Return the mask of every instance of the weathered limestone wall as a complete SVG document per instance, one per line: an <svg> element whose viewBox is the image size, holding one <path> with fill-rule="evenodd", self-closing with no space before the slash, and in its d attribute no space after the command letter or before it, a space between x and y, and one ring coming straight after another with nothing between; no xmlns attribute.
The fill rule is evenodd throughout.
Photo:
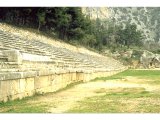
<svg viewBox="0 0 160 120"><path fill-rule="evenodd" d="M10 100L21 99L25 97L34 95L35 94L41 94L49 92L54 92L58 90L63 88L72 83L79 82L79 81L86 82L91 80L97 77L104 77L115 74L124 70L116 70L118 71L114 71L96 72L90 72L86 73L80 72L70 72L65 71L57 73L49 71L44 73L45 72L40 71L18 72L5 73L1 72L0 75L0 101L3 102L1 101L5 102Z"/></svg>

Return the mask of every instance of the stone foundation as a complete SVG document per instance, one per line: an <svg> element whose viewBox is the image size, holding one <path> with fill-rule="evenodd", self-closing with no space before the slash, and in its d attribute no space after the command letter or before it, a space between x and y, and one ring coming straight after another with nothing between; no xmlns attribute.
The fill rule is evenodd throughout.
<svg viewBox="0 0 160 120"><path fill-rule="evenodd" d="M59 72L49 71L46 70L45 72L41 71L37 71L19 72L14 72L6 73L1 72L0 75L0 100L1 102L5 102L10 100L21 99L25 97L34 95L35 94L42 94L50 92L54 92L63 88L72 83L83 81L81 82L87 82L97 77L104 77L112 75L122 71L122 70L111 71L97 72L92 72L90 71L85 73L80 71L79 72L73 71L63 71Z"/></svg>

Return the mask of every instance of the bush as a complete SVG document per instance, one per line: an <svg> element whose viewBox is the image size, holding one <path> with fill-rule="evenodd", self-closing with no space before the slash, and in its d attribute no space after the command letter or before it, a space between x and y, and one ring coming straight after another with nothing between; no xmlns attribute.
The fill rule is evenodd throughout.
<svg viewBox="0 0 160 120"><path fill-rule="evenodd" d="M81 42L83 42L81 43L87 46L93 47L97 41L96 40L95 36L94 35L86 34L83 38Z"/></svg>

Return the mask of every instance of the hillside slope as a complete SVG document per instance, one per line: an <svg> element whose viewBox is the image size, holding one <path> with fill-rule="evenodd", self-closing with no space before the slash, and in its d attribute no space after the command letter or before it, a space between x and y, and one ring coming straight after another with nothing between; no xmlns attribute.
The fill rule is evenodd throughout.
<svg viewBox="0 0 160 120"><path fill-rule="evenodd" d="M159 16L160 18L160 8L155 8L157 7L152 8L142 7L117 7L99 8L91 8L87 7L89 8L83 8L83 13L89 16L93 19L99 18L100 19L103 21L106 20L113 21L115 24L120 25L120 24L124 26L123 27L127 24L125 23L136 24L138 29L143 31L144 35L145 35L145 39L146 43L153 42L160 42L160 22Z"/></svg>

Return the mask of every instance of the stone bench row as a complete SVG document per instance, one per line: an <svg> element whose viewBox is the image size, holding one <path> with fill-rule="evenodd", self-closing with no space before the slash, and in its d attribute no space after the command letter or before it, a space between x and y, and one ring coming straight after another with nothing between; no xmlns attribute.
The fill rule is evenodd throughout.
<svg viewBox="0 0 160 120"><path fill-rule="evenodd" d="M30 53L40 55L47 55L52 57L50 58L54 61L55 60L61 60L65 62L67 65L72 64L76 62L81 62L81 66L98 66L96 67L106 66L113 65L111 66L118 67L116 66L120 63L115 64L115 62L111 62L111 60L109 60L93 56L85 54L77 53L75 53L69 50L62 48L58 48L54 46L48 45L50 44L43 43L39 41L35 40L28 40L18 37L14 35L6 34L6 32L5 32L3 37L3 32L0 33L0 34L2 36L0 40L1 40L6 47L10 47L11 48L20 50L22 52L26 53ZM9 39L6 38L8 37Z"/></svg>

